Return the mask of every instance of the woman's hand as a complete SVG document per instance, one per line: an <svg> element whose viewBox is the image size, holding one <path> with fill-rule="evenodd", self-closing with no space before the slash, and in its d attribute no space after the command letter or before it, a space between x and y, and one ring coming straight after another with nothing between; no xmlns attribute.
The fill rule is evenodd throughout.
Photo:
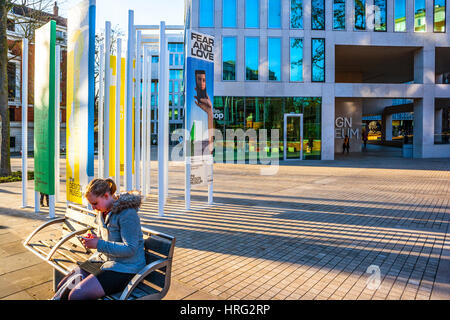
<svg viewBox="0 0 450 320"><path fill-rule="evenodd" d="M92 249L96 249L99 239L96 235L93 235L92 238L89 238L81 237L81 241L83 245L87 248Z"/></svg>

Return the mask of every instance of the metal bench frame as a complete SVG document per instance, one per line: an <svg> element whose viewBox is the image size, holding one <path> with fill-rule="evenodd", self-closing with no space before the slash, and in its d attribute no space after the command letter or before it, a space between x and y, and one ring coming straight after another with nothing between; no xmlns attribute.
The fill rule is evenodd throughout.
<svg viewBox="0 0 450 320"><path fill-rule="evenodd" d="M105 300L135 300L161 300L167 293L170 286L172 263L175 244L175 237L144 227L142 227L144 238L146 257L148 264L133 277L123 292L104 297ZM82 235L92 228L97 227L94 225L76 230L64 236L52 247L46 247L51 250L47 253L42 250L36 249L32 240L37 234L53 225L65 223L68 219L65 217L49 221L36 228L27 238L23 243L24 247L51 265L54 269L54 281L55 287L58 283L57 278L62 278L61 274L65 277L71 270L64 267L58 264L53 260L56 253L59 253L63 245L78 235ZM161 277L161 270L164 274L163 285L155 285L161 289L152 289L151 292L137 288L144 285L144 281L148 281L151 276L156 272ZM96 215L96 213L80 206L69 204L68 209L74 210L89 215ZM88 254L93 254L90 250L85 248L81 244L78 246ZM148 259L151 255L152 259Z"/></svg>

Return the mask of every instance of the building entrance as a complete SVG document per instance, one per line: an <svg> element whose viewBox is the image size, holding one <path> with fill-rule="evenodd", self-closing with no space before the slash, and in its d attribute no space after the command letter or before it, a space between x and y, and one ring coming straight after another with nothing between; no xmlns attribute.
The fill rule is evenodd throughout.
<svg viewBox="0 0 450 320"><path fill-rule="evenodd" d="M284 114L284 142L283 146L284 160L303 160L303 114Z"/></svg>

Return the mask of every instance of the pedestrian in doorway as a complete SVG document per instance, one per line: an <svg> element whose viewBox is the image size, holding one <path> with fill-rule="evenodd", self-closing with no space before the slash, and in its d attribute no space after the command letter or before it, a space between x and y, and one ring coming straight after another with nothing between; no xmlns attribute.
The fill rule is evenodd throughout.
<svg viewBox="0 0 450 320"><path fill-rule="evenodd" d="M49 207L49 195L47 194L43 194L45 193L40 192L40 204L43 208L45 206L44 203L44 198L45 198L47 203L47 207Z"/></svg>
<svg viewBox="0 0 450 320"><path fill-rule="evenodd" d="M368 134L366 129L363 129L362 135L362 139L364 144L364 149L366 150L367 148Z"/></svg>
<svg viewBox="0 0 450 320"><path fill-rule="evenodd" d="M347 150L347 154L349 154L350 143L348 135L345 135L343 146L343 155L345 152L345 150Z"/></svg>

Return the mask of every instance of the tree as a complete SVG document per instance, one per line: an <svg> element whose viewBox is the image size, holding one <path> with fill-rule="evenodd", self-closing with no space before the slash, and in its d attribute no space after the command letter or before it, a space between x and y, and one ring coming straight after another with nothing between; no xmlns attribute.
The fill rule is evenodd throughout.
<svg viewBox="0 0 450 320"><path fill-rule="evenodd" d="M0 176L7 176L11 174L10 151L10 129L8 99L8 79L7 70L9 58L8 53L12 54L12 58L18 55L18 46L20 46L20 40L8 43L8 36L7 32L8 26L8 14L12 10L14 11L12 17L15 25L21 28L20 33L31 42L34 40L34 31L54 17L48 13L53 6L54 2L50 0L0 0L0 120L1 124L0 155Z"/></svg>

